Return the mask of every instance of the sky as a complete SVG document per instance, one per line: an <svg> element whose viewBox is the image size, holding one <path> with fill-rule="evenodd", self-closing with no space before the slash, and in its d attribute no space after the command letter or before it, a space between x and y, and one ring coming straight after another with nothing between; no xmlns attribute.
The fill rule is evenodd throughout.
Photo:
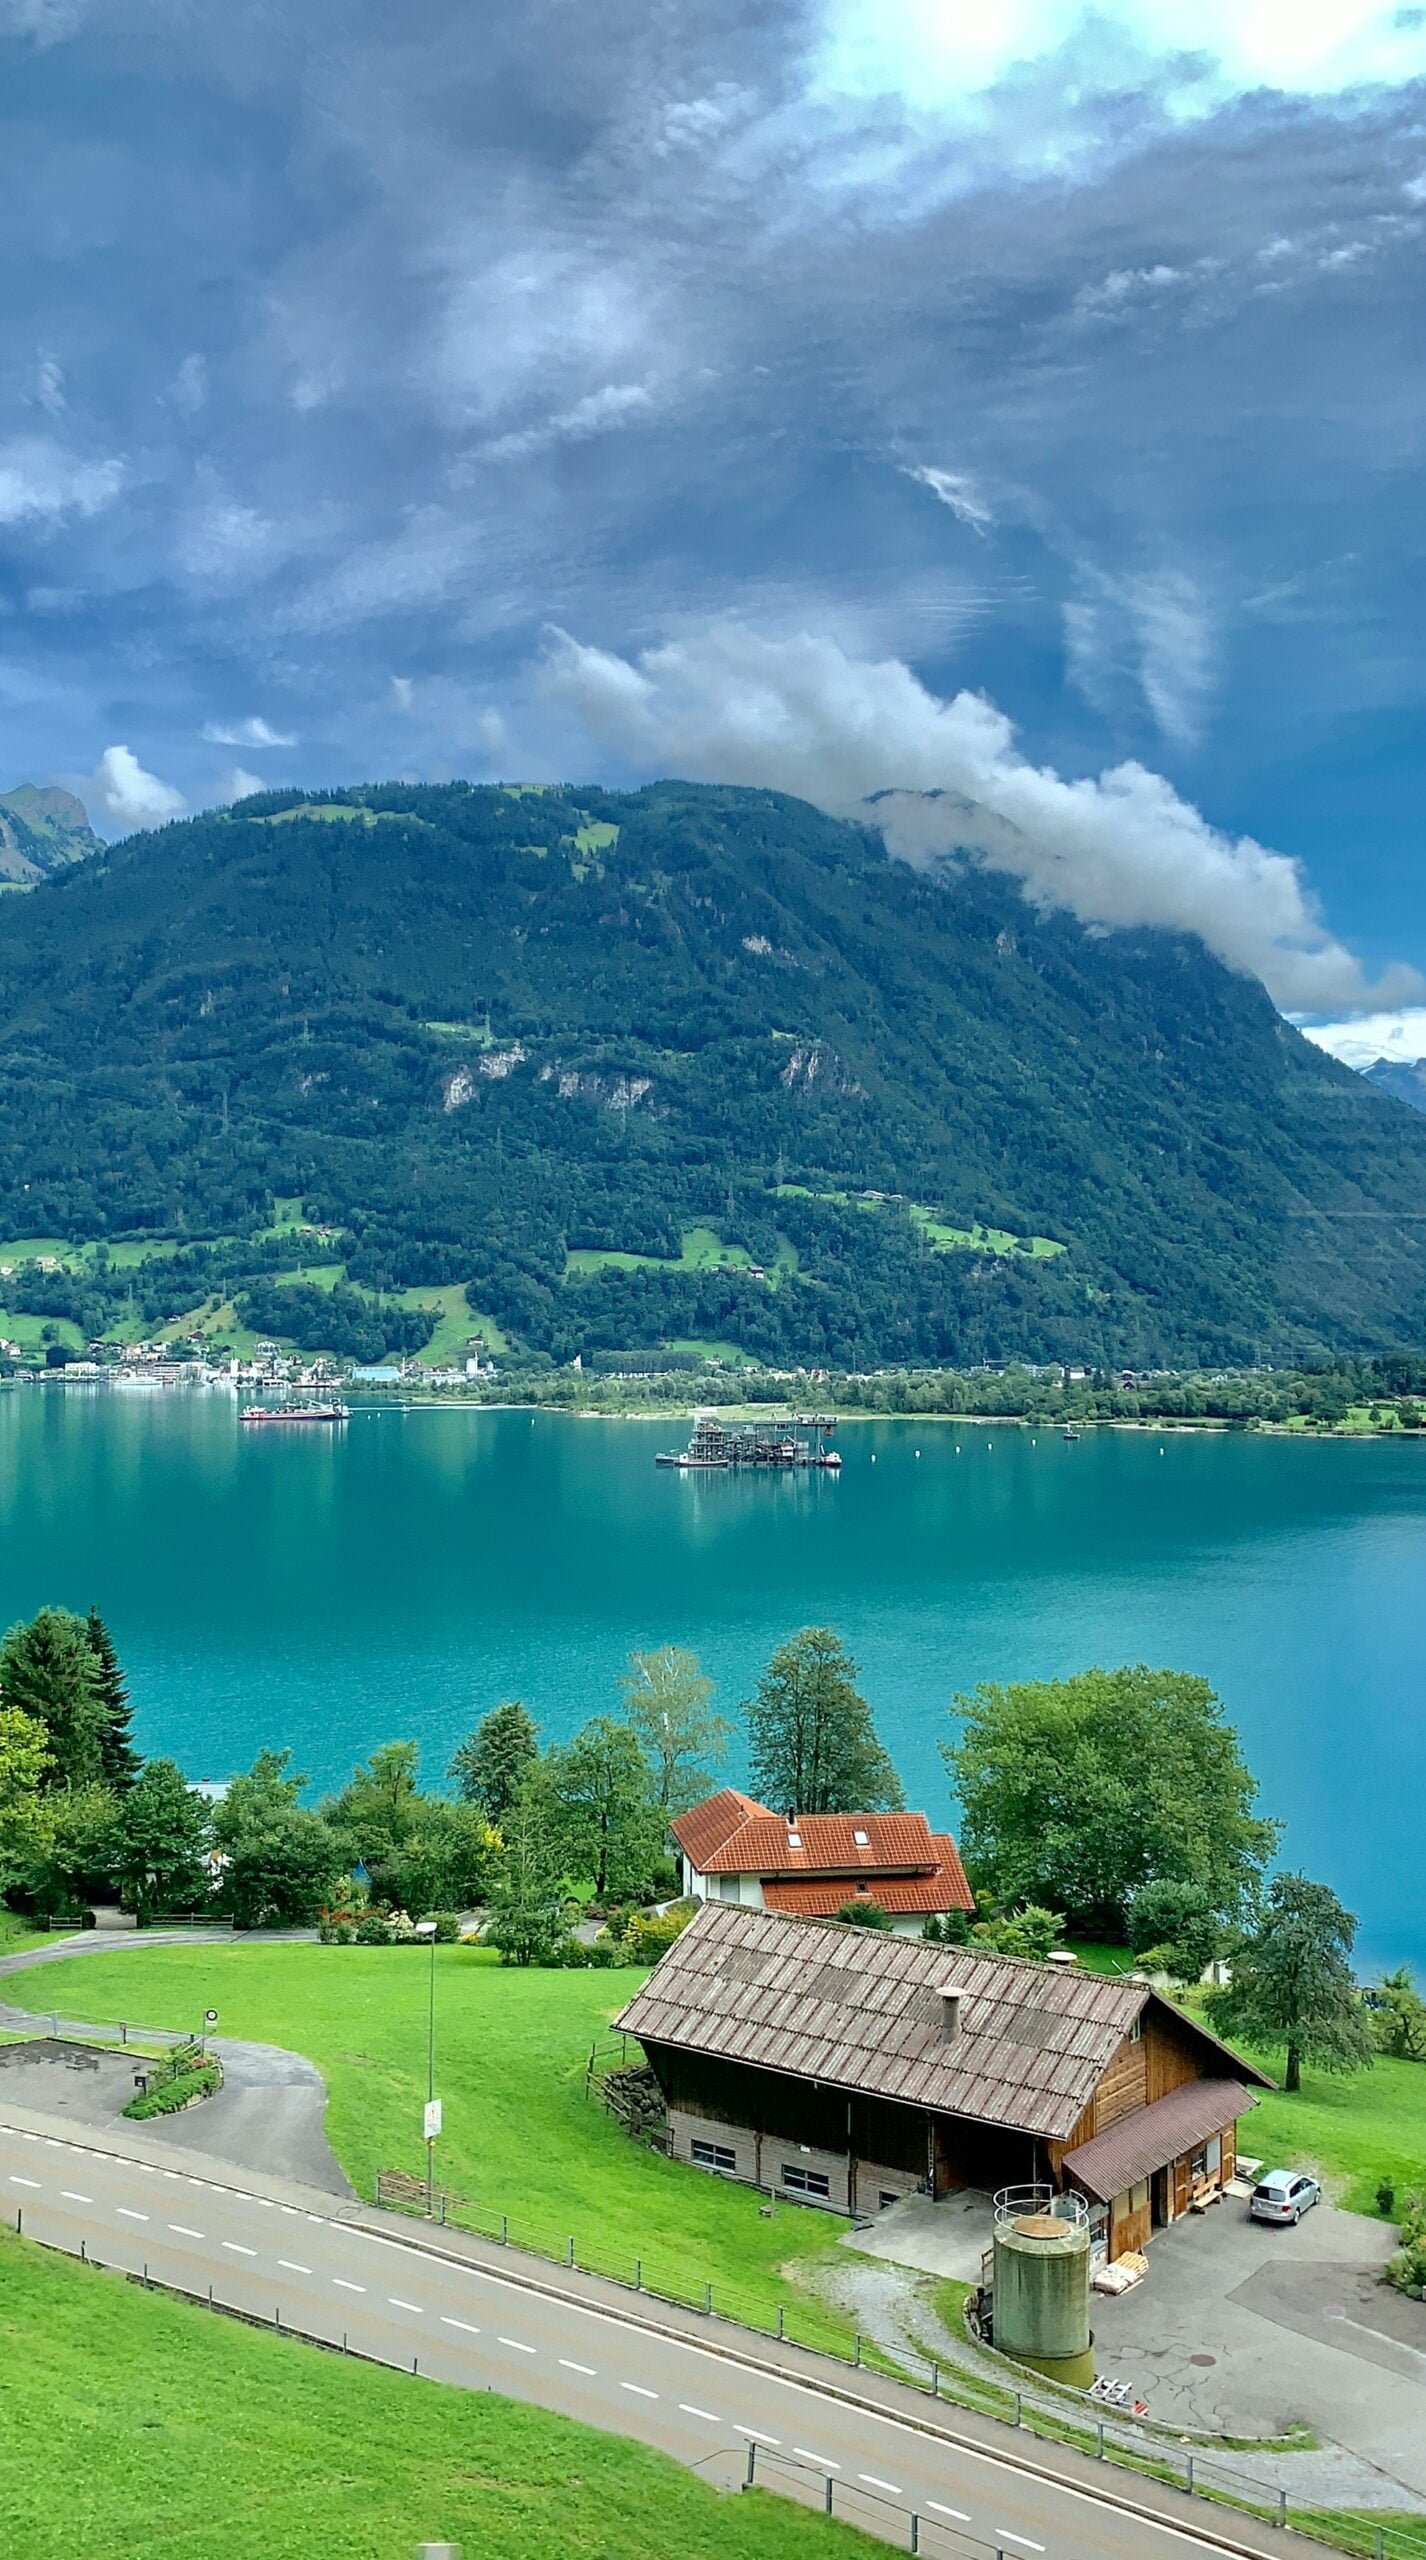
<svg viewBox="0 0 1426 2560"><path fill-rule="evenodd" d="M610 0L457 11L444 0L226 0L0 0L5 219L0 228L0 782L65 781L111 836L267 787L403 777L637 782L662 773L781 786L846 811L876 791L892 851L925 862L953 843L1091 922L1190 928L1343 1050L1380 1031L1380 1055L1426 1053L1426 653L1422 652L1426 7L1301 0Z"/></svg>

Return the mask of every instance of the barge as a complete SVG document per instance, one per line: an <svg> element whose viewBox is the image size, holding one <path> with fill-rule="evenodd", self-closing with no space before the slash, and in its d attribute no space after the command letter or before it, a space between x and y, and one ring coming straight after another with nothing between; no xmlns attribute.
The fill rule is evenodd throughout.
<svg viewBox="0 0 1426 2560"><path fill-rule="evenodd" d="M269 1407L253 1406L242 1409L240 1419L245 1424L278 1424L309 1423L344 1424L349 1418L346 1406L341 1404Z"/></svg>
<svg viewBox="0 0 1426 2560"><path fill-rule="evenodd" d="M835 1471L842 1465L841 1453L825 1444L837 1425L834 1415L793 1416L788 1423L728 1425L716 1413L697 1414L690 1442L685 1450L657 1453L655 1464L684 1471L719 1471L732 1469L777 1470L812 1468Z"/></svg>

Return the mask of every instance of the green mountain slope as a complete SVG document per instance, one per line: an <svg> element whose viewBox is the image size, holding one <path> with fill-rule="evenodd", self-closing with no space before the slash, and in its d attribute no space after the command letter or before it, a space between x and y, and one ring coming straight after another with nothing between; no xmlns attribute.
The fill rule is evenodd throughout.
<svg viewBox="0 0 1426 2560"><path fill-rule="evenodd" d="M0 797L0 884L25 886L92 854L100 847L82 802L61 788L25 784Z"/></svg>
<svg viewBox="0 0 1426 2560"><path fill-rule="evenodd" d="M555 1355L678 1339L739 1344L775 1361L1088 1356L1147 1363L1395 1342L1426 1324L1426 1122L1319 1052L1194 940L1152 932L1097 933L1027 906L1011 883L968 864L934 880L886 857L879 837L774 794L667 783L636 793L389 786L309 801L278 794L128 841L0 908L0 1235L255 1237L282 1198L337 1235L321 1255L367 1291L457 1284L522 1342ZM231 1245L207 1277L230 1293L241 1278Z"/></svg>

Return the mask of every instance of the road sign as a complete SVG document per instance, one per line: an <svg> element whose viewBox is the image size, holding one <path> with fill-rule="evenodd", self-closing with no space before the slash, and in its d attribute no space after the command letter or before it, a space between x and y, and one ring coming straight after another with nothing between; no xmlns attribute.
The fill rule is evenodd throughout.
<svg viewBox="0 0 1426 2560"><path fill-rule="evenodd" d="M211 2008L205 2011L205 2024L210 2029L218 2024L218 2012Z"/></svg>
<svg viewBox="0 0 1426 2560"><path fill-rule="evenodd" d="M438 2099L432 2099L425 2103L423 2114L424 2137L427 2142L432 2142L440 2136L442 2128L442 2102Z"/></svg>

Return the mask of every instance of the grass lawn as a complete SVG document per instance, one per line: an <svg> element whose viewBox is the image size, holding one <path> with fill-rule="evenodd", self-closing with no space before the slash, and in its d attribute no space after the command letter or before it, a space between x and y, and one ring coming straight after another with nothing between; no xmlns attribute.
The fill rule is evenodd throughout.
<svg viewBox="0 0 1426 2560"><path fill-rule="evenodd" d="M396 1293L396 1302L404 1307L429 1310L437 1314L436 1330L417 1356L420 1364L432 1367L464 1366L470 1340L477 1335L482 1336L489 1352L495 1355L507 1351L507 1338L493 1318L473 1311L462 1283L444 1287L414 1286Z"/></svg>
<svg viewBox="0 0 1426 2560"><path fill-rule="evenodd" d="M32 1929L23 1915L0 1908L0 1956L17 1953L34 1946L47 1943L47 1933Z"/></svg>
<svg viewBox="0 0 1426 2560"><path fill-rule="evenodd" d="M1371 2071L1340 2077L1305 2068L1300 2093L1263 2092L1260 2105L1240 2126L1243 2150L1274 2165L1307 2165L1325 2174L1336 2200L1354 2211L1375 2214L1375 2187L1385 2174L1395 2181L1398 2203L1413 2192L1426 2191L1426 2065L1380 2057ZM1275 2076L1282 2071L1281 2055L1253 2055Z"/></svg>
<svg viewBox="0 0 1426 2560"><path fill-rule="evenodd" d="M678 1258L611 1249L577 1248L566 1253L566 1276L589 1274L604 1269L650 1269L694 1271L716 1269L738 1270L748 1268L752 1259L744 1247L725 1245L712 1228L696 1226L682 1232L681 1252Z"/></svg>
<svg viewBox="0 0 1426 2560"><path fill-rule="evenodd" d="M24 1349L38 1349L44 1339L52 1338L75 1352L82 1352L85 1347L84 1337L78 1326L69 1319L51 1318L8 1310L0 1296L0 1332Z"/></svg>
<svg viewBox="0 0 1426 2560"><path fill-rule="evenodd" d="M0 2548L28 2560L350 2560L407 2560L417 2540L453 2540L474 2560L736 2560L850 2560L873 2547L853 2530L762 2495L722 2497L660 2454L494 2395L461 2392L262 2333L0 2235L0 2351L8 2378L0 2409Z"/></svg>
<svg viewBox="0 0 1426 2560"><path fill-rule="evenodd" d="M644 1977L636 1972L508 1970L470 1949L437 1950L437 2085L446 2109L437 2175L484 2228L507 2213L511 2238L561 2257L572 2234L578 2263L629 2279L639 2256L646 2285L695 2302L712 2282L715 2308L767 2328L783 2307L789 2333L810 2344L846 2348L852 2324L815 2290L818 2269L835 2258L842 2222L679 2166L632 2143L583 2086L588 2051ZM219 2011L220 2033L286 2045L312 2057L327 2079L329 2138L356 2186L370 2198L378 2168L422 2169L421 2110L425 2092L425 1957L416 1951L241 1943L230 1946L140 1947L45 1968L43 2003L63 2014L190 2030L208 2005Z"/></svg>

